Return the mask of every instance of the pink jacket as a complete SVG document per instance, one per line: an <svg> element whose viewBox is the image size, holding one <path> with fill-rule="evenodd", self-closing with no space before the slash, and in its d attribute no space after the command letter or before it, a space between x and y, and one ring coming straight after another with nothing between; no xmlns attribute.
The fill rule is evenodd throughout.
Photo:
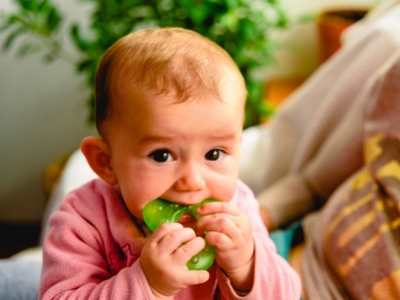
<svg viewBox="0 0 400 300"><path fill-rule="evenodd" d="M154 299L140 264L140 255L145 239L141 229L136 226L113 188L100 179L96 179L69 194L63 202L59 210L55 212L50 221L50 230L44 245L43 268L40 289L40 299L144 299ZM251 219L254 234L256 259L254 284L250 293L242 297L235 292L228 279L215 263L210 270L210 279L203 284L191 286L175 295L176 300L201 299L260 299L287 300L300 298L300 281L298 276L285 260L278 256L258 213L258 203L251 192L243 183L239 182L237 192L231 201Z"/></svg>

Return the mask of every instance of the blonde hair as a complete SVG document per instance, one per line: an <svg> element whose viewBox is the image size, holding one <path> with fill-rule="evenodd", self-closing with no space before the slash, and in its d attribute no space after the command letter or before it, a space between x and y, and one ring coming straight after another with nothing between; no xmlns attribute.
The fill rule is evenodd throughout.
<svg viewBox="0 0 400 300"><path fill-rule="evenodd" d="M108 49L100 61L95 78L95 91L96 125L100 132L101 125L112 115L113 109L112 105L113 91L118 80L123 74L124 80L128 80L130 86L137 89L154 92L158 94L173 93L176 102L184 102L193 95L203 94L215 96L221 100L219 84L225 72L230 72L245 89L244 80L238 68L227 52L210 40L190 30L179 28L152 28L138 31L121 38Z"/></svg>

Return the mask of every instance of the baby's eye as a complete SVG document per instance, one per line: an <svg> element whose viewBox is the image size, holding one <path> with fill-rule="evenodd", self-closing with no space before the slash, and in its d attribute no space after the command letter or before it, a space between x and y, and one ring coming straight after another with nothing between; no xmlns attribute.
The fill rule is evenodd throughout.
<svg viewBox="0 0 400 300"><path fill-rule="evenodd" d="M168 150L157 150L153 152L148 156L155 161L160 163L172 161L174 159Z"/></svg>
<svg viewBox="0 0 400 300"><path fill-rule="evenodd" d="M217 161L223 158L223 157L225 153L224 151L217 149L213 149L206 153L205 158L208 160L213 161Z"/></svg>

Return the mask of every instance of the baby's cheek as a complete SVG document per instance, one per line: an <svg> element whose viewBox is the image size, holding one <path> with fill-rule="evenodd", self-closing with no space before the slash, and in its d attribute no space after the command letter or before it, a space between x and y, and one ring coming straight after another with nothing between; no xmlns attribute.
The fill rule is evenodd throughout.
<svg viewBox="0 0 400 300"><path fill-rule="evenodd" d="M148 203L152 200L148 200L137 197L136 198L131 195L128 197L121 198L125 204L127 208L132 215L139 220L143 220L143 209L147 203Z"/></svg>
<svg viewBox="0 0 400 300"><path fill-rule="evenodd" d="M224 186L222 191L223 193L220 198L222 202L230 202L234 196L236 192L237 188L238 180L232 179L230 179L225 186Z"/></svg>

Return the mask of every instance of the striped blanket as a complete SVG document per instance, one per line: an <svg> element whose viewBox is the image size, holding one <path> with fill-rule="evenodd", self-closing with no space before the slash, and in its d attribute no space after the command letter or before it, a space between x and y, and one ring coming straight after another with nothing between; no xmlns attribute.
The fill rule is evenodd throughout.
<svg viewBox="0 0 400 300"><path fill-rule="evenodd" d="M304 223L307 239L302 268L307 298L312 299L400 299L400 51L382 69L364 96L368 103L364 112L363 124L364 166L339 187L330 197L322 210L306 218Z"/></svg>

